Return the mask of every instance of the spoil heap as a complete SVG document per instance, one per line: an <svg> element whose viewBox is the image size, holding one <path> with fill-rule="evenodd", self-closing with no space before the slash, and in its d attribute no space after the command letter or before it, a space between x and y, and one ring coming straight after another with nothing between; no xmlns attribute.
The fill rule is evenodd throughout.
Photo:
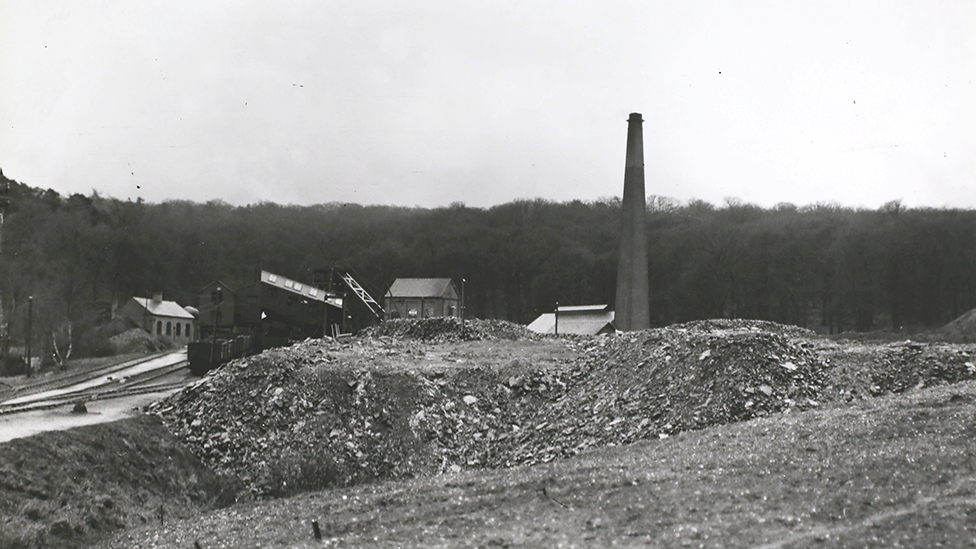
<svg viewBox="0 0 976 549"><path fill-rule="evenodd" d="M408 333L431 339L511 337L511 326L501 323L467 323L423 320L386 323L386 331L348 341L316 340L232 362L187 389L151 407L166 425L218 472L236 474L257 494L278 494L382 478L413 476L472 467L495 467L547 461L595 446L616 445L817 404L822 390L824 365L808 348L790 338L802 334L795 329L769 323L743 321L701 322L613 337L558 339L519 342L516 349L542 346L577 358L541 366L517 358L499 366L486 359L497 354L497 340L478 347L465 342L468 359L462 364L432 364L432 360L443 348L399 338Z"/></svg>
<svg viewBox="0 0 976 549"><path fill-rule="evenodd" d="M476 366L445 371L428 367L426 349L415 342L382 336L348 341L315 340L231 362L181 392L150 406L149 412L160 416L166 426L216 471L236 475L257 495L279 495L303 490L358 483L377 478L399 478L481 465L485 456L495 451L491 443L510 426L513 398L508 400L495 372ZM526 375L526 386L538 389L545 371ZM492 402L501 402L505 413Z"/></svg>
<svg viewBox="0 0 976 549"><path fill-rule="evenodd" d="M946 344L921 344L908 342L908 343L884 346L884 352L879 361L872 364L871 371L875 394L898 393L914 388L955 383L976 378L976 358L970 345L968 349Z"/></svg>
<svg viewBox="0 0 976 549"><path fill-rule="evenodd" d="M826 364L810 350L811 344L795 338L813 335L809 331L768 322L727 320L695 322L605 339L583 357L573 388L553 406L540 410L535 425L518 440L519 444L506 464L533 463L574 454L589 447L615 445L665 436L678 432L749 419L790 409L818 406L824 389Z"/></svg>
<svg viewBox="0 0 976 549"><path fill-rule="evenodd" d="M322 478L323 485L350 483L363 473L347 466L345 458L360 451L357 444L345 444L349 439L339 431L330 437L333 427L320 419L324 413L340 427L343 422L333 416L343 416L349 428L363 424L364 412L356 395L358 372L351 370L347 378L329 380L330 367L335 361L331 353L350 344L320 340L282 349L273 349L252 357L233 361L212 372L198 382L169 398L151 405L147 411L160 416L166 426L216 471L235 475L256 493L276 493L288 490L288 483L300 478ZM323 365L323 386L314 386L312 376L315 365ZM297 475L289 467L307 468ZM317 459L305 454L312 447Z"/></svg>
<svg viewBox="0 0 976 549"><path fill-rule="evenodd" d="M926 335L926 339L932 341L938 341L952 343L976 343L976 308L969 311L942 327Z"/></svg>
<svg viewBox="0 0 976 549"><path fill-rule="evenodd" d="M849 400L892 393L900 393L915 388L956 383L976 378L976 345L968 344L922 343L910 341L891 343L843 343L820 341L817 345L817 351L830 365L829 381L831 398Z"/></svg>
<svg viewBox="0 0 976 549"><path fill-rule="evenodd" d="M484 320L480 319L464 320L454 317L438 317L422 319L398 319L390 320L364 330L364 337L373 337L388 336L396 338L408 338L430 343L505 339L512 340L538 338L537 334L528 330L525 326L501 320Z"/></svg>

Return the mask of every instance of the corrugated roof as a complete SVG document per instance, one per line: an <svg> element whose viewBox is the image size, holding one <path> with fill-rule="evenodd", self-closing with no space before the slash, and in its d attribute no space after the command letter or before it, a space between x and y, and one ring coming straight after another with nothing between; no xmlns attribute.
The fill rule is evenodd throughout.
<svg viewBox="0 0 976 549"><path fill-rule="evenodd" d="M385 297L440 297L444 295L452 282L450 278L398 278L393 282Z"/></svg>
<svg viewBox="0 0 976 549"><path fill-rule="evenodd" d="M558 328L560 334L594 335L615 330L612 323L614 319L614 311L606 311L600 312L589 309L577 312L565 312L560 307L559 324ZM526 327L530 330L539 333L555 333L555 313L544 313Z"/></svg>
<svg viewBox="0 0 976 549"><path fill-rule="evenodd" d="M144 298L134 297L133 299L141 306L146 309L151 315L177 318L194 319L193 315L186 311L183 307L172 301L165 301L155 302L150 298Z"/></svg>
<svg viewBox="0 0 976 549"><path fill-rule="evenodd" d="M603 304L599 305L593 305L571 306L561 306L557 308L561 313L564 312L576 313L577 312L602 312L607 310L608 304Z"/></svg>

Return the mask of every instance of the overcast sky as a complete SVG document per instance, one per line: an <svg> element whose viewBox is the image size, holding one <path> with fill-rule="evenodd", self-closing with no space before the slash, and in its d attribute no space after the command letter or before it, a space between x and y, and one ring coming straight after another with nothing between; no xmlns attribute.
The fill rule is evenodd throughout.
<svg viewBox="0 0 976 549"><path fill-rule="evenodd" d="M122 199L224 201L237 205L266 201L307 205L332 201L434 207L457 201L483 207L518 199L587 200L622 195L628 113L643 113L647 194L722 203L728 196L764 206L826 202L873 208L893 199L912 206L976 208L976 3L971 0L781 1L368 1L262 1L0 0L0 167L9 178L64 194L97 192Z"/></svg>

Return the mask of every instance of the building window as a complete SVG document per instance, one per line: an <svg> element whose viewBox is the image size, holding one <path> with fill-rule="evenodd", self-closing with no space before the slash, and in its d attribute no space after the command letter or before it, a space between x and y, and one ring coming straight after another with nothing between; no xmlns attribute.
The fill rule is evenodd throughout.
<svg viewBox="0 0 976 549"><path fill-rule="evenodd" d="M192 335L191 325L190 323L186 323L185 328L185 333L186 337L190 338Z"/></svg>
<svg viewBox="0 0 976 549"><path fill-rule="evenodd" d="M269 274L268 278L270 282L276 282L278 278L277 275L271 274Z"/></svg>
<svg viewBox="0 0 976 549"><path fill-rule="evenodd" d="M176 323L175 326L175 336L179 337L180 335L181 337L181 325L180 323Z"/></svg>
<svg viewBox="0 0 976 549"><path fill-rule="evenodd" d="M315 288L309 288L309 295L316 297L318 294L318 290Z"/></svg>
<svg viewBox="0 0 976 549"><path fill-rule="evenodd" d="M301 283L295 283L294 286L294 290L299 291L301 291L303 286Z"/></svg>
<svg viewBox="0 0 976 549"><path fill-rule="evenodd" d="M157 327L156 331L157 335L161 335L162 333L162 323L161 321L157 321Z"/></svg>
<svg viewBox="0 0 976 549"><path fill-rule="evenodd" d="M284 287L287 288L293 288L294 286L294 282L290 280L286 280L284 283Z"/></svg>
<svg viewBox="0 0 976 549"><path fill-rule="evenodd" d="M172 324L171 322L167 322L166 325L166 334L167 336L171 336L172 334Z"/></svg>

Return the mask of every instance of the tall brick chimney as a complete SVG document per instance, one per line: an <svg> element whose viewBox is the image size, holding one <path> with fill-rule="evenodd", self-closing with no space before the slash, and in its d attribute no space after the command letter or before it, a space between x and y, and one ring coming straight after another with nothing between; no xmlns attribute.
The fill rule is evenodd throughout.
<svg viewBox="0 0 976 549"><path fill-rule="evenodd" d="M631 113L628 122L628 128L622 209L618 268L617 277L614 324L618 330L631 331L647 329L650 325L649 312L648 263L645 218L645 191L642 134L642 116L638 113Z"/></svg>

